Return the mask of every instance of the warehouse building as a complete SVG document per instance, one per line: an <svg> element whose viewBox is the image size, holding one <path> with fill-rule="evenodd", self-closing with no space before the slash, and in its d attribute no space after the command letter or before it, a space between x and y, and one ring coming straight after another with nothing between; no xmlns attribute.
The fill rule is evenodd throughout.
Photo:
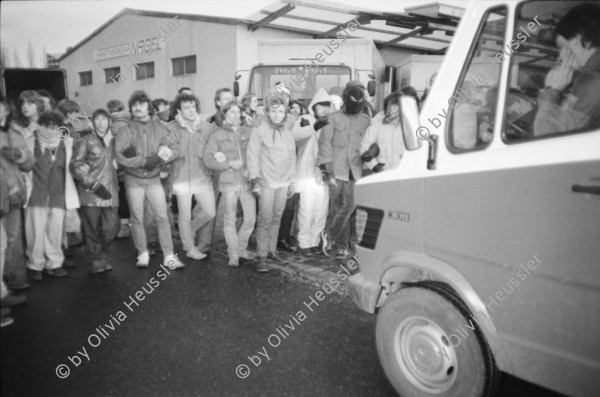
<svg viewBox="0 0 600 397"><path fill-rule="evenodd" d="M450 9L442 16L440 6L434 10L414 9L414 13L386 14L370 10L324 2L312 4L301 1L282 0L276 2L245 19L124 9L64 54L59 60L60 67L66 71L69 97L81 104L88 113L112 99L126 100L134 90L144 90L153 98L173 98L180 87L190 87L200 99L201 113L210 114L214 112L213 93L220 87L232 87L237 71L247 70L258 61L258 41L270 40L330 38L351 20L360 24L351 37L372 39L376 44L384 60L397 63L399 59L415 54L441 54L449 44L451 32L459 17ZM428 27L435 18L436 28Z"/></svg>

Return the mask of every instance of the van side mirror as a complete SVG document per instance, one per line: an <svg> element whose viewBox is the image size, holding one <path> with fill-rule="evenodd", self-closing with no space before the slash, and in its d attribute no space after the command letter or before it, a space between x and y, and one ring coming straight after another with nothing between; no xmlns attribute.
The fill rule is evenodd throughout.
<svg viewBox="0 0 600 397"><path fill-rule="evenodd" d="M376 81L374 80L370 80L367 85L367 89L368 93L371 97L375 96L376 92Z"/></svg>
<svg viewBox="0 0 600 397"><path fill-rule="evenodd" d="M234 81L233 86L234 96L237 97L239 96L239 90L240 92L239 83L238 81Z"/></svg>

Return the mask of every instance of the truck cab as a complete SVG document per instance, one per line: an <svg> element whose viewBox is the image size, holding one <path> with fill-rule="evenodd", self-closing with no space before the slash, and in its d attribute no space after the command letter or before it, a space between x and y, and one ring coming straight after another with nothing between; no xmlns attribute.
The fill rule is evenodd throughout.
<svg viewBox="0 0 600 397"><path fill-rule="evenodd" d="M419 149L405 153L398 167L357 181L355 193L359 272L349 279L349 290L354 303L366 312L377 313L376 336L378 356L388 378L400 396L488 396L496 394L502 371L554 391L581 397L600 389L600 268L600 243L600 123L558 105L555 112L542 115L545 79L560 58L552 30L563 16L583 2L527 1L471 1L459 25L420 116L420 125L414 132L425 144Z"/></svg>

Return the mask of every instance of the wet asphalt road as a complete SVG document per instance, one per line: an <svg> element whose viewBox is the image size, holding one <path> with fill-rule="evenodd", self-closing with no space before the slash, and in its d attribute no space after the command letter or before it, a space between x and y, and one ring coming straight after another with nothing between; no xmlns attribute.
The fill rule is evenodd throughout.
<svg viewBox="0 0 600 397"><path fill-rule="evenodd" d="M136 270L132 242L127 239L117 241L113 247L114 270L108 274L92 275L84 264L84 254L81 247L76 248L74 258L77 265L66 279L52 279L47 277L28 292L28 305L14 309L15 323L1 331L1 390L3 396L365 396L396 396L380 366L375 349L374 332L375 317L362 312L351 303L348 297L325 293L318 306L310 301L321 288L276 272L258 274L250 267L228 268L225 257L217 253L203 262L186 261L189 267L168 274L159 267L163 255L153 256L149 269ZM551 395L509 376L503 383L502 396Z"/></svg>

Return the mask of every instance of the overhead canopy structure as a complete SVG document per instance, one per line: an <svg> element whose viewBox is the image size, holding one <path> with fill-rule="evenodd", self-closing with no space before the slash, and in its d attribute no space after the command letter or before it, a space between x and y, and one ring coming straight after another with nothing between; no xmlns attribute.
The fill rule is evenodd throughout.
<svg viewBox="0 0 600 397"><path fill-rule="evenodd" d="M252 31L266 27L311 34L317 39L332 38L353 20L360 24L350 37L372 39L379 48L392 47L403 48L428 54L444 54L449 45L458 23L464 12L463 8L439 3L432 3L414 7L405 8L405 12L391 13L322 1L315 3L298 0L279 0L244 19L243 22L248 24L248 29Z"/></svg>

